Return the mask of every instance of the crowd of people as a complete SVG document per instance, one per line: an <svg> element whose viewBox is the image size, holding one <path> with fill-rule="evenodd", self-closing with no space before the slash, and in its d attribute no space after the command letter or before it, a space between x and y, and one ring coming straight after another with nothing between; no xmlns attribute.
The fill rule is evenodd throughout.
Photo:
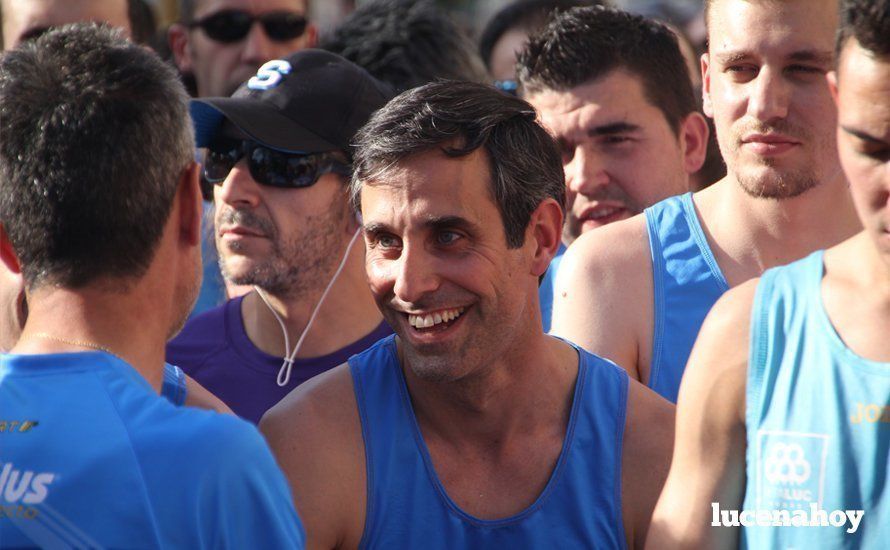
<svg viewBox="0 0 890 550"><path fill-rule="evenodd" d="M707 43L700 55L679 28L598 0L516 0L491 17L478 41L429 0L371 0L325 34L315 28L307 0L179 0L179 18L153 46L140 0L0 0L3 50L0 61L0 547L465 548L885 548L890 540L890 81L890 0L704 0Z"/></svg>

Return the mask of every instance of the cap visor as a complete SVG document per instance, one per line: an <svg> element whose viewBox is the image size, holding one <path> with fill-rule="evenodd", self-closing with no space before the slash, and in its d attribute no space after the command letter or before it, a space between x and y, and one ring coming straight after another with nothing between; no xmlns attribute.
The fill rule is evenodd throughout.
<svg viewBox="0 0 890 550"><path fill-rule="evenodd" d="M198 147L207 147L215 138L223 118L226 118L252 139L269 147L283 151L312 153L336 150L340 148L292 121L275 108L248 98L207 98L190 101L190 112L195 129L196 143Z"/></svg>

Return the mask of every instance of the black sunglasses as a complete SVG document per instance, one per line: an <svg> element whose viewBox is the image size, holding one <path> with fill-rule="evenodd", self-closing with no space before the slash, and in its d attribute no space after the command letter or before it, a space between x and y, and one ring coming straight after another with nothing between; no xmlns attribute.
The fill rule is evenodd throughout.
<svg viewBox="0 0 890 550"><path fill-rule="evenodd" d="M273 12L255 16L248 12L240 10L223 10L188 24L190 30L199 26L210 39L224 43L233 43L244 39L255 21L259 21L262 25L267 36L273 41L282 42L294 39L302 35L307 27L307 19L301 15L289 12Z"/></svg>
<svg viewBox="0 0 890 550"><path fill-rule="evenodd" d="M205 182L219 185L225 180L231 170L243 157L247 157L249 172L256 182L263 185L280 188L304 188L315 184L321 176L327 173L336 173L347 177L351 175L351 166L339 160L330 153L318 153L310 154L281 152L248 140L221 139L211 144L204 156L202 175Z"/></svg>

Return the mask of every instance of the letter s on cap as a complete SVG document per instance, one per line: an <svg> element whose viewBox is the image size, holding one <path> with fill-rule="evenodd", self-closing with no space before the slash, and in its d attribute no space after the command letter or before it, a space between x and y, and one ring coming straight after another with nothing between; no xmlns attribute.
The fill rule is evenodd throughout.
<svg viewBox="0 0 890 550"><path fill-rule="evenodd" d="M281 60L271 60L262 65L258 70L256 76L250 78L248 82L248 88L252 90L258 90L262 91L271 89L278 85L282 80L282 76L290 73L292 69L291 65L287 61Z"/></svg>

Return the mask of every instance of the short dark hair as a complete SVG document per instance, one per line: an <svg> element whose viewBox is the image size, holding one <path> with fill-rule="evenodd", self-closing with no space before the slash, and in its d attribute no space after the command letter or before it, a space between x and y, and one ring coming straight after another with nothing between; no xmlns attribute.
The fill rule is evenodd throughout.
<svg viewBox="0 0 890 550"><path fill-rule="evenodd" d="M64 26L1 56L0 66L0 219L23 266L24 281L32 287L48 283L70 288L80 288L102 277L135 278L144 274L150 264L168 218L181 172L193 160L194 142L188 115L188 98L174 70L150 50L123 39L119 31L91 23Z"/></svg>
<svg viewBox="0 0 890 550"><path fill-rule="evenodd" d="M487 68L491 70L491 57L495 46L504 34L514 29L519 29L531 35L545 25L554 14L576 7L608 4L605 0L519 0L505 6L491 17L480 35L479 44L480 54Z"/></svg>
<svg viewBox="0 0 890 550"><path fill-rule="evenodd" d="M360 208L360 192L363 184L374 185L399 161L415 154L435 149L452 158L465 156L480 148L486 152L489 164L492 196L500 212L508 246L514 249L522 245L531 214L544 199L553 197L564 209L565 199L564 174L559 153L552 137L537 123L535 110L525 101L505 94L490 86L470 82L440 81L404 92L374 114L368 124L358 133L351 192L354 207Z"/></svg>
<svg viewBox="0 0 890 550"><path fill-rule="evenodd" d="M322 38L320 48L336 53L364 68L374 76L401 91L439 79L461 80L483 82L487 80L487 74L471 40L449 15L429 0L375 0L364 4L349 16L329 35Z"/></svg>
<svg viewBox="0 0 890 550"><path fill-rule="evenodd" d="M665 25L647 18L616 9L598 6L586 8L575 8L558 15L539 33L531 37L528 45L519 55L518 76L524 96L548 89L564 91L600 78L615 70L624 69L640 79L646 99L662 112L673 131L678 133L682 120L697 109L696 99L686 64L679 47L676 35Z"/></svg>
<svg viewBox="0 0 890 550"><path fill-rule="evenodd" d="M841 50L850 38L854 38L862 48L878 56L890 56L890 0L843 0L841 11L841 21L838 33L837 47L838 59Z"/></svg>

